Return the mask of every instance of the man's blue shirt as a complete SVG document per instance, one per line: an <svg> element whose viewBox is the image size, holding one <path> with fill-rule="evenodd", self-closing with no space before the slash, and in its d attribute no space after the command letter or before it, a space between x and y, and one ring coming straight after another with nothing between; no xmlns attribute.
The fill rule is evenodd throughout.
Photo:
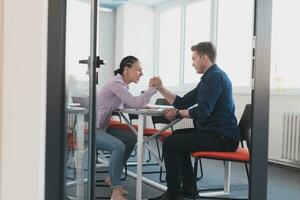
<svg viewBox="0 0 300 200"><path fill-rule="evenodd" d="M232 90L232 85L230 80L224 71L223 71L215 64L204 73L197 87L182 97L177 96L173 104L174 107L180 109L189 109L189 113L192 118L196 123L201 125L201 130L206 130L211 133L218 134L225 136L234 140L240 140L240 134L239 130L237 126L237 120L234 114L235 110L235 106L233 101Z"/></svg>

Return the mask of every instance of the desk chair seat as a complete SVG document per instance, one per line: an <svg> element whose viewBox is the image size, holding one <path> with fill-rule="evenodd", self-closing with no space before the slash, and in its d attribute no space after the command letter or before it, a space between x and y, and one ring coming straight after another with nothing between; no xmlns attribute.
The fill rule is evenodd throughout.
<svg viewBox="0 0 300 200"><path fill-rule="evenodd" d="M250 155L251 149L247 148L250 147L251 129L252 113L251 104L247 104L245 108L239 123L238 127L240 130L242 140L240 141L241 145L235 152L219 152L201 151L193 152L192 155L195 159L194 166L194 177L196 180L197 174L197 170L198 160L202 158L212 159L219 160L223 160L225 164L224 173L225 178L224 185L223 192L216 192L216 195L230 195L230 162L240 162L245 164L248 182L250 181L249 176L248 164L250 161ZM206 199L208 198L217 199L217 197L213 196L210 193L210 197L205 197L207 196L201 197ZM244 198L229 198L223 197L220 199L246 199ZM244 142L246 142L247 147L244 146ZM219 190L217 189L207 189L210 190Z"/></svg>
<svg viewBox="0 0 300 200"><path fill-rule="evenodd" d="M213 152L205 151L193 152L192 155L194 157L198 157L210 159L214 159L231 161L242 162L249 162L250 160L250 156L248 148L244 148L240 147L235 151L237 152Z"/></svg>
<svg viewBox="0 0 300 200"><path fill-rule="evenodd" d="M113 120L111 120L109 126L109 128L118 128L127 130L131 130L129 126L130 125L124 124L126 123L121 123L117 121ZM144 131L144 136L151 136L157 133L160 130L153 128L145 128ZM163 138L168 136L172 134L172 131L168 130L164 131L160 134L161 139L162 138L163 140ZM132 126L137 130L138 130L138 126L134 124Z"/></svg>
<svg viewBox="0 0 300 200"><path fill-rule="evenodd" d="M77 145L75 133L73 131L69 130L68 129L67 138L67 144L68 150L73 151L76 149L77 149Z"/></svg>
<svg viewBox="0 0 300 200"><path fill-rule="evenodd" d="M128 130L131 130L128 124L119 122L114 120L111 120L109 126L109 128L116 128ZM136 125L132 125L137 131L138 127L137 125Z"/></svg>
<svg viewBox="0 0 300 200"><path fill-rule="evenodd" d="M159 131L158 129L150 128L145 128L144 131L144 136L151 136L155 134ZM173 132L169 130L166 130L162 132L159 136L160 140L163 141L165 137L166 137L170 136Z"/></svg>

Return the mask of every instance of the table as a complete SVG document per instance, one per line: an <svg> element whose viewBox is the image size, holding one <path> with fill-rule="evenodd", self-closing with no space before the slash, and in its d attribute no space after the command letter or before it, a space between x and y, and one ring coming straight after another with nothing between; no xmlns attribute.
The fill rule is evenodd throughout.
<svg viewBox="0 0 300 200"><path fill-rule="evenodd" d="M70 186L76 184L76 198L74 199L84 199L84 181L85 183L84 176L84 156L85 152L84 143L84 116L87 112L86 108L82 107L74 107L68 106L67 112L68 114L68 120L71 120L72 122L71 126L76 126L72 128L76 131L76 137L77 135L76 141L77 145L77 149L75 152L75 159L76 177L76 181L67 182L65 186Z"/></svg>
<svg viewBox="0 0 300 200"><path fill-rule="evenodd" d="M126 123L127 123L132 131L137 134L137 170L136 174L129 172L128 171L128 175L135 177L136 177L136 200L141 200L142 198L142 181L148 184L160 189L164 190L168 189L164 186L151 180L144 177L142 177L142 166L144 159L144 148L147 148L149 151L162 167L164 167L163 163L162 162L146 142L156 137L162 132L166 130L181 120L182 119L177 119L173 121L169 124L165 126L161 129L155 134L150 137L146 140L143 139L143 133L145 121L146 116L163 116L163 109L130 109L127 108L123 109L117 110ZM134 128L133 128L131 123L130 122L123 113L131 114L135 114L138 115L138 131Z"/></svg>

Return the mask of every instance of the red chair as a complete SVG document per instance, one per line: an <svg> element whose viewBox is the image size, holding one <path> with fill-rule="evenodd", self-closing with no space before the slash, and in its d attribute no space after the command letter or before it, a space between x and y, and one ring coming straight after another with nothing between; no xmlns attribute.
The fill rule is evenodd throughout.
<svg viewBox="0 0 300 200"><path fill-rule="evenodd" d="M252 113L251 104L247 104L244 110L241 118L238 125L242 137L240 142L241 144L235 152L217 152L201 151L193 152L191 156L195 158L194 167L194 178L197 177L197 172L198 160L202 158L212 159L217 160L223 160L225 164L224 169L224 186L223 191L219 192L213 192L207 193L210 197L206 196L202 192L200 197L205 198L209 198L216 199L216 197L211 197L214 193L216 196L223 195L230 195L230 162L237 162L244 163L245 165L247 176L249 186L249 174L248 165L250 161L250 153L251 151L250 147L251 129ZM223 197L220 199L245 199L243 198L229 198ZM216 189L207 189L210 190L218 190ZM245 142L247 146L244 145L244 141ZM201 191L207 191L206 189Z"/></svg>

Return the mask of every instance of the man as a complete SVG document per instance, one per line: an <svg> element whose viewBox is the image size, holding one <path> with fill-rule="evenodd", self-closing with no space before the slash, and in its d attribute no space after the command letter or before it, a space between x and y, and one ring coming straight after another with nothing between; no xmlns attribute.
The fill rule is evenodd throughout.
<svg viewBox="0 0 300 200"><path fill-rule="evenodd" d="M192 197L198 191L195 180L193 178L191 159L191 152L203 150L204 151L235 151L239 145L240 135L236 118L234 114L235 110L232 94L232 84L225 72L220 69L215 63L216 57L216 50L214 45L210 42L202 42L191 47L192 53L193 66L197 74L203 74L196 88L192 90L182 97L177 96L164 87L159 77L152 78L151 82L167 100L171 104L176 108L165 111L165 117L172 120L176 118L192 118L194 122L195 128L183 129L176 130L173 135L167 137L163 144L163 152L165 161L166 171L167 191L160 196L150 200L179 200L185 197Z"/></svg>

